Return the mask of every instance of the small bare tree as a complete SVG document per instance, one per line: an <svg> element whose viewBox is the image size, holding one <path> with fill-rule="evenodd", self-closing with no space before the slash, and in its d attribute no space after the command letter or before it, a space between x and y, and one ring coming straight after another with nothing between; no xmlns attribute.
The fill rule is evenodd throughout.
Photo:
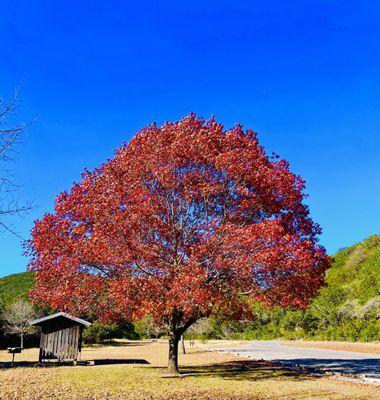
<svg viewBox="0 0 380 400"><path fill-rule="evenodd" d="M35 327L30 325L29 322L34 319L38 317L38 316L31 303L21 300L19 300L7 307L3 313L2 318L4 322L4 327L6 332L11 334L15 334L20 336L20 347L23 348L24 342L24 336L32 333L35 331Z"/></svg>
<svg viewBox="0 0 380 400"><path fill-rule="evenodd" d="M204 340L204 335L207 331L211 329L212 326L209 318L201 318L194 324L189 328L188 333L190 334L194 334L199 335L202 341Z"/></svg>
<svg viewBox="0 0 380 400"><path fill-rule="evenodd" d="M11 193L17 189L17 185L14 183L12 173L8 166L14 159L15 147L20 141L21 137L29 123L22 123L15 121L14 116L19 112L18 92L16 89L14 95L10 97L4 97L0 98L0 228L10 232L19 237L19 235L6 223L5 218L14 215L22 215L28 212L32 208L31 204L20 204L12 197Z"/></svg>

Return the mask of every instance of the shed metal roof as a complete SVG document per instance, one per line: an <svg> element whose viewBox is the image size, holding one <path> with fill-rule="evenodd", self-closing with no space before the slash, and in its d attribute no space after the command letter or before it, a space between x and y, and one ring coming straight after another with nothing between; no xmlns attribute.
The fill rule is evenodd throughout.
<svg viewBox="0 0 380 400"><path fill-rule="evenodd" d="M59 312L54 314L41 318L30 321L30 325L43 325L44 322L58 318L65 318L87 327L92 325L91 324L91 323L82 319L75 317L63 312Z"/></svg>

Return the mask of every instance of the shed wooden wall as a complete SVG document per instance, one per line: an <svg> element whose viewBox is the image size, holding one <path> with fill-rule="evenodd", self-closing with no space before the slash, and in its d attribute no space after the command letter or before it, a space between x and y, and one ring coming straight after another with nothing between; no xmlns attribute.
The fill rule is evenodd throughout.
<svg viewBox="0 0 380 400"><path fill-rule="evenodd" d="M58 330L42 329L40 343L40 362L44 359L57 359L61 361L66 360L77 360L79 351L81 350L81 344L82 328L77 325L72 325Z"/></svg>

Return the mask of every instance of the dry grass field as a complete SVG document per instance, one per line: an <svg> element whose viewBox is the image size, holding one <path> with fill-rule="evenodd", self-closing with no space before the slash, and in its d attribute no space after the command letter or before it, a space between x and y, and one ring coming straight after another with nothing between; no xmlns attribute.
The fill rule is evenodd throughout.
<svg viewBox="0 0 380 400"><path fill-rule="evenodd" d="M37 349L25 350L22 354L17 356L17 367L8 368L9 355L4 351L0 352L0 400L35 399L128 399L138 400L142 399L205 400L236 400L263 399L270 400L285 399L304 400L311 399L315 400L344 399L356 400L363 399L380 399L380 389L374 386L359 384L325 377L321 378L307 375L301 375L274 367L269 363L244 360L233 356L211 352L196 346L188 350L188 354L180 356L181 371L185 374L179 378L168 378L164 376L167 353L167 343L133 342L125 342L105 347L88 347L83 350L82 360L98 360L96 366L70 366L36 367Z"/></svg>

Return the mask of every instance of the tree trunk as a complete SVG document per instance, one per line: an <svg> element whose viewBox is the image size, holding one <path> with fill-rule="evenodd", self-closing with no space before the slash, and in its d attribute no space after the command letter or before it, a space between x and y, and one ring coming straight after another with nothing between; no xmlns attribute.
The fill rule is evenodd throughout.
<svg viewBox="0 0 380 400"><path fill-rule="evenodd" d="M24 338L22 333L20 336L20 347L23 348L24 344Z"/></svg>
<svg viewBox="0 0 380 400"><path fill-rule="evenodd" d="M182 354L186 354L185 344L184 337L185 336L181 335L181 350Z"/></svg>
<svg viewBox="0 0 380 400"><path fill-rule="evenodd" d="M177 332L173 332L170 334L169 341L169 353L168 372L171 374L179 374L178 365L178 345L181 335Z"/></svg>

